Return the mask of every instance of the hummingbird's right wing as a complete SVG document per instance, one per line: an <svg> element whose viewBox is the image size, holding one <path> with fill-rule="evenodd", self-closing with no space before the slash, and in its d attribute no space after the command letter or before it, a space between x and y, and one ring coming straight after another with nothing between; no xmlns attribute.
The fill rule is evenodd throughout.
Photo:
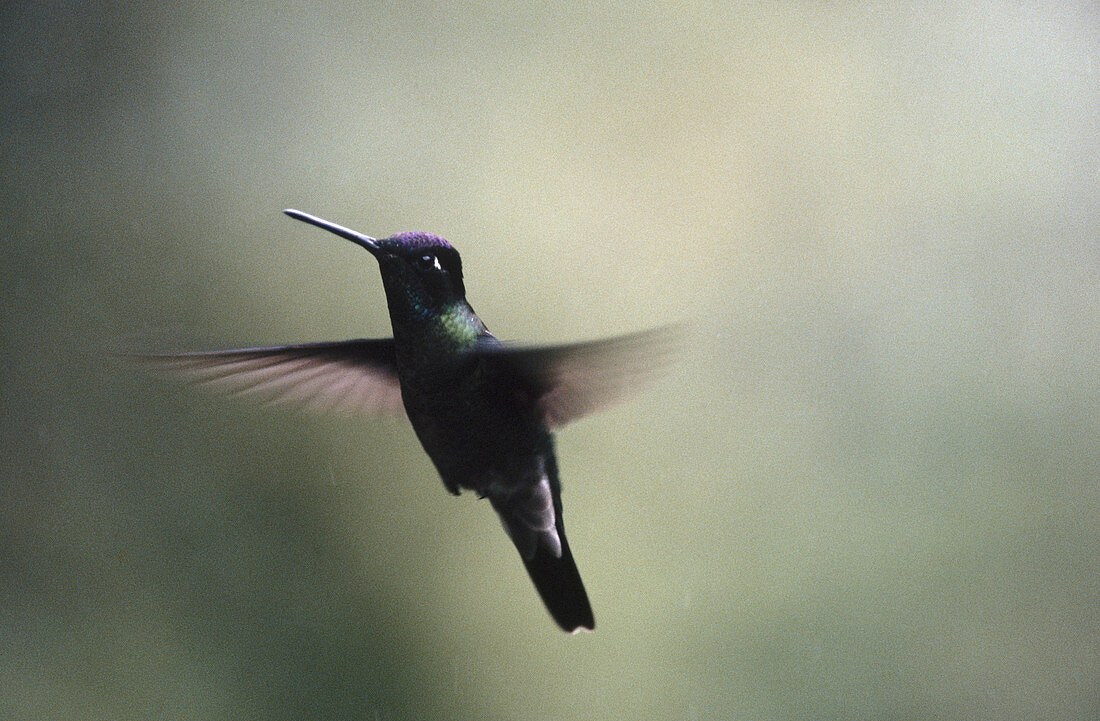
<svg viewBox="0 0 1100 721"><path fill-rule="evenodd" d="M254 394L270 402L289 402L316 409L376 412L404 412L396 368L394 341L390 339L358 339L354 340L244 349L202 352L131 354L125 356L153 367L180 374L189 380L235 394Z"/></svg>

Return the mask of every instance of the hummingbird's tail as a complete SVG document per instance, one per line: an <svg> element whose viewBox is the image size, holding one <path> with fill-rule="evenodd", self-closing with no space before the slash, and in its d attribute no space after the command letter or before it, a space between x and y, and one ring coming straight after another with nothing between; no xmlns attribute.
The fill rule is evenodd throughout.
<svg viewBox="0 0 1100 721"><path fill-rule="evenodd" d="M593 612L581 578L565 536L556 470L551 468L552 476L533 488L506 496L488 496L493 506L518 550L531 579L550 614L562 629L572 633L581 629L594 630ZM544 526L539 520L549 521Z"/></svg>

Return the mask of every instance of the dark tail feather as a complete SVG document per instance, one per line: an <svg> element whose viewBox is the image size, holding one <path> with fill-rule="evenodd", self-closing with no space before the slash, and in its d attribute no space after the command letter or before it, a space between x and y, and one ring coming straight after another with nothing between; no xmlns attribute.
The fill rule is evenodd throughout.
<svg viewBox="0 0 1100 721"><path fill-rule="evenodd" d="M581 629L594 630L593 612L581 578L565 537L560 516L557 520L557 528L562 547L561 557L556 557L543 546L538 548L531 559L523 558L524 564L540 596L551 615L561 628L568 632L575 632Z"/></svg>
<svg viewBox="0 0 1100 721"><path fill-rule="evenodd" d="M555 527L561 550L560 556L555 555L552 544L539 539L547 532L538 532L530 527L523 516L516 513L515 507L507 500L489 497L519 552L528 573L547 609L558 625L564 630L572 633L581 629L594 630L594 619L592 609L580 575L567 542L562 521L560 501L555 497Z"/></svg>

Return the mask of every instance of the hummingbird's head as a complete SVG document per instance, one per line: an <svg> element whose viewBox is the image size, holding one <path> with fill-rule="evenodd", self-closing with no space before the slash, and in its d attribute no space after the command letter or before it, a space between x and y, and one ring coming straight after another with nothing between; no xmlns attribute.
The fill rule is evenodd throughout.
<svg viewBox="0 0 1100 721"><path fill-rule="evenodd" d="M297 210L285 210L287 215L322 228L359 245L369 251L378 261L391 312L406 312L417 315L439 313L455 303L466 299L459 253L443 238L423 232L408 232L382 239L375 239L331 222Z"/></svg>
<svg viewBox="0 0 1100 721"><path fill-rule="evenodd" d="M460 255L444 238L421 232L407 232L376 241L377 250L372 252L378 260L389 299L391 290L403 294L415 309L429 312L442 310L454 302L464 300L465 296Z"/></svg>

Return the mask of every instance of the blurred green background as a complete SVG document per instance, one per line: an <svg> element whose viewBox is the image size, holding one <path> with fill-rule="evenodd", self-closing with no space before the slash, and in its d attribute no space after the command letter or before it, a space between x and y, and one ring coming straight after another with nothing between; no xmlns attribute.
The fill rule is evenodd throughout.
<svg viewBox="0 0 1100 721"><path fill-rule="evenodd" d="M0 533L0 718L13 719L1085 719L1100 716L1100 80L1100 16L1094 3L774 4L729 8L723 3L203 4L17 3L0 10L3 198ZM633 402L565 429L558 437L570 537L597 611L597 633L566 637L549 620L487 503L447 495L404 420L318 417L209 396L105 359L102 348L134 336L211 347L389 334L377 266L361 249L281 216L297 206L377 236L415 228L444 235L462 251L471 303L499 337L543 342L585 339L687 319L695 332L674 371Z"/></svg>

